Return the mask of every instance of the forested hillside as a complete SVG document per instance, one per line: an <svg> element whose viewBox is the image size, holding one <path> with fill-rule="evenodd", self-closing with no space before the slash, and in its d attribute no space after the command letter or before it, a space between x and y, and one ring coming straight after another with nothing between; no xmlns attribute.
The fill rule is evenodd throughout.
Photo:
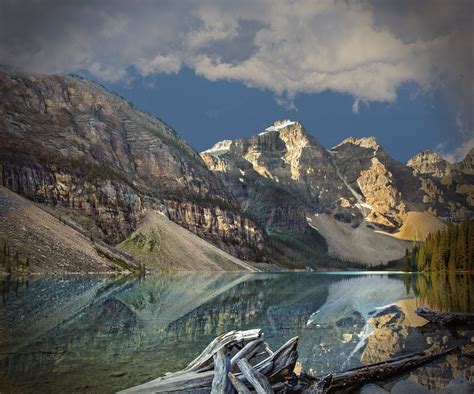
<svg viewBox="0 0 474 394"><path fill-rule="evenodd" d="M451 225L435 233L430 234L424 242L414 246L411 254L407 251L404 259L403 268L404 271L469 271L473 269L474 253L474 222L466 220L458 225Z"/></svg>

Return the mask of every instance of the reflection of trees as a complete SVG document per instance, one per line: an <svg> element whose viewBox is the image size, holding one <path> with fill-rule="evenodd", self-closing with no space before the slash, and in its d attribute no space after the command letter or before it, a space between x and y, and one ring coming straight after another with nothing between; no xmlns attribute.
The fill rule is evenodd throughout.
<svg viewBox="0 0 474 394"><path fill-rule="evenodd" d="M444 311L461 312L474 312L473 289L473 275L469 274L461 274L454 272L443 273L441 272L430 272L428 273L413 275L407 275L404 279L405 286L409 286L422 303L433 309Z"/></svg>
<svg viewBox="0 0 474 394"><path fill-rule="evenodd" d="M9 296L10 291L16 294L21 287L24 286L28 287L29 282L28 277L22 276L7 276L0 281L0 295L2 299L2 305L5 306Z"/></svg>

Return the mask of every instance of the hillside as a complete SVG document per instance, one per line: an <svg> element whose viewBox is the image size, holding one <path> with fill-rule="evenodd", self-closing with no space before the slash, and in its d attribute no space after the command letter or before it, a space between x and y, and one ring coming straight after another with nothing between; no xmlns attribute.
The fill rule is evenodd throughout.
<svg viewBox="0 0 474 394"><path fill-rule="evenodd" d="M147 212L137 229L124 241L117 246L117 248L132 255L150 269L181 271L256 271L252 266L230 255L173 222L160 213L152 212Z"/></svg>
<svg viewBox="0 0 474 394"><path fill-rule="evenodd" d="M420 241L425 240L428 234L436 232L446 227L446 226L441 220L434 216L423 212L408 212L407 218L398 231L393 236L399 239L415 241Z"/></svg>
<svg viewBox="0 0 474 394"><path fill-rule="evenodd" d="M374 227L365 220L355 228L349 224L336 220L329 215L319 214L307 218L311 223L324 237L328 245L328 251L330 255L345 261L359 262L369 266L383 264L389 261L400 259L404 255L406 248L410 246L409 243L394 238L389 235L374 231Z"/></svg>
<svg viewBox="0 0 474 394"><path fill-rule="evenodd" d="M131 259L92 241L77 231L43 210L33 203L0 186L0 244L2 248L0 255L0 272L56 273L82 273L89 272L93 273L128 272L138 271L137 263Z"/></svg>

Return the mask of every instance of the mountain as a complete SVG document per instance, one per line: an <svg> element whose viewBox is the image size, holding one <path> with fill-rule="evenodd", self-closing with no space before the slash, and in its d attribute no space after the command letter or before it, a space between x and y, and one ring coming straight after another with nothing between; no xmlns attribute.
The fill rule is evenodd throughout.
<svg viewBox="0 0 474 394"><path fill-rule="evenodd" d="M327 245L323 237L308 224L307 215L312 212L333 212L341 217L350 217L358 214L356 210L338 205L338 199L347 199L351 197L339 176L330 155L315 138L308 134L301 123L289 121L278 121L258 135L248 138L231 141L224 141L201 153L202 158L209 168L220 177L225 185L239 202L241 206L256 222L265 227L270 236L273 253L272 258L281 264L289 266L297 264L301 267L308 265L315 267L315 262L324 258L327 264Z"/></svg>
<svg viewBox="0 0 474 394"><path fill-rule="evenodd" d="M74 76L47 76L0 72L0 167L1 183L14 192L54 209L55 213L73 221L92 237L115 245L127 239L137 227L146 211L160 212L179 225L239 258L258 260L264 248L265 231L243 213L237 201L217 177L209 171L200 157L173 129L160 120L140 111L136 107L97 84Z"/></svg>
<svg viewBox="0 0 474 394"><path fill-rule="evenodd" d="M339 259L374 265L402 258L405 249L411 245L406 241L425 237L428 233L444 226L443 220L456 221L473 214L471 188L472 157L468 156L463 162L452 165L435 155L428 157L425 151L405 165L393 159L378 143L374 137L356 139L349 137L328 151L298 121L278 120L256 136L242 139L222 141L200 154L209 169L218 175L246 212L257 222L266 228L271 238L279 245L283 243L297 249L310 244L313 252L300 254L299 259L309 263L326 252ZM442 193L443 198L436 198L436 193Z"/></svg>
<svg viewBox="0 0 474 394"><path fill-rule="evenodd" d="M413 239L421 240L429 233L445 226L446 221L456 222L473 215L474 191L473 151L460 163L450 163L429 151L421 152L405 165L395 160L371 137L357 139L350 137L328 150L297 121L283 120L275 122L256 136L235 140L224 140L199 154L163 121L139 110L132 104L97 84L74 76L26 75L11 71L0 71L0 163L1 185L30 200L64 225L71 227L95 245L99 244L119 256L116 246L142 260L150 267L172 269L254 269L241 260L274 263L292 268L337 269L359 268L359 263L374 266L401 258Z"/></svg>

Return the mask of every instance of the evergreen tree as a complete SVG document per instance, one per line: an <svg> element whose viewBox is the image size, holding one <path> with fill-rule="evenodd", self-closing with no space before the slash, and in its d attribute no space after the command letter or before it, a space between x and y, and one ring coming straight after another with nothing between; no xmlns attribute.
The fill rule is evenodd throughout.
<svg viewBox="0 0 474 394"><path fill-rule="evenodd" d="M439 266L440 266L439 262L440 258L439 253L439 232L437 232L434 236L432 242L431 257L431 261L429 267L428 265L428 270L431 271L431 270L435 271L439 270Z"/></svg>
<svg viewBox="0 0 474 394"><path fill-rule="evenodd" d="M467 270L468 263L467 246L467 235L468 237L467 230L467 221L465 221L460 224L459 228L456 251L457 255L457 259L456 270Z"/></svg>
<svg viewBox="0 0 474 394"><path fill-rule="evenodd" d="M411 258L419 271L443 271L447 270L451 272L458 270L469 271L473 269L474 255L474 223L467 220L458 225L451 225L446 228L435 233L429 234L425 241L415 248L413 250Z"/></svg>
<svg viewBox="0 0 474 394"><path fill-rule="evenodd" d="M420 272L425 270L426 264L426 250L427 246L426 243L422 243L419 248L419 250L417 254L417 270L420 271Z"/></svg>
<svg viewBox="0 0 474 394"><path fill-rule="evenodd" d="M410 255L408 249L407 250L406 248L405 253L403 260L403 265L402 270L405 272L409 272L410 270Z"/></svg>
<svg viewBox="0 0 474 394"><path fill-rule="evenodd" d="M453 226L451 227L450 248L448 266L448 271L452 272L456 270L456 249L458 230L458 226Z"/></svg>
<svg viewBox="0 0 474 394"><path fill-rule="evenodd" d="M450 248L449 247L449 241L450 233L449 228L445 228L447 229L442 230L440 234L439 247L438 246L439 260L439 270L446 270L448 265Z"/></svg>

